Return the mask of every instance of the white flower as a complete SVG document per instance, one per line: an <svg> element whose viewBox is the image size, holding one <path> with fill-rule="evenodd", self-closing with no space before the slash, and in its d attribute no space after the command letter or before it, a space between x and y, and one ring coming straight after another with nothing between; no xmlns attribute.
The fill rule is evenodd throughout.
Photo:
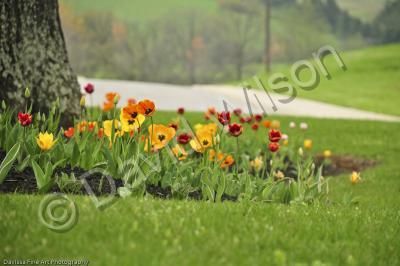
<svg viewBox="0 0 400 266"><path fill-rule="evenodd" d="M300 129L305 130L309 129L308 128L308 124L304 122L300 123Z"/></svg>
<svg viewBox="0 0 400 266"><path fill-rule="evenodd" d="M283 140L288 140L289 136L287 134L283 134L281 138Z"/></svg>
<svg viewBox="0 0 400 266"><path fill-rule="evenodd" d="M296 128L296 123L292 121L291 123L290 121L289 127L292 129Z"/></svg>

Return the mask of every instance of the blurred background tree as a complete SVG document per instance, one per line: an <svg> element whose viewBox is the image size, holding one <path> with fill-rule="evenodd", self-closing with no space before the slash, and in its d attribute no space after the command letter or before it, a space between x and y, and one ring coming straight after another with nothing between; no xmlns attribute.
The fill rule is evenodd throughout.
<svg viewBox="0 0 400 266"><path fill-rule="evenodd" d="M385 0L195 0L191 1L183 0L165 1L121 0L118 5L106 0L61 0L61 15L72 65L76 72L87 77L123 79L184 84L228 82L238 81L244 77L258 73L296 60L310 57L311 53L323 45L331 44L341 51L360 48L379 43L397 39L396 34L399 29L397 4L400 0L390 1L385 9Z"/></svg>
<svg viewBox="0 0 400 266"><path fill-rule="evenodd" d="M386 3L385 7L379 15L375 18L374 22L371 27L372 29L371 34L378 42L383 43L391 43L400 41L400 0L390 1Z"/></svg>
<svg viewBox="0 0 400 266"><path fill-rule="evenodd" d="M1 0L0 6L0 97L16 105L23 106L23 96L26 86L31 89L31 99L34 103L35 110L49 110L52 102L59 98L61 111L67 114L78 114L80 91L76 76L70 67L59 15L58 1L48 0L27 0L23 1Z"/></svg>

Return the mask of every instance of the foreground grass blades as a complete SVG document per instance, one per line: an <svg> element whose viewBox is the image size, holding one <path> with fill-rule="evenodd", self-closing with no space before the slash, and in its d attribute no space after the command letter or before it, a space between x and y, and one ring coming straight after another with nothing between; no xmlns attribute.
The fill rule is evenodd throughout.
<svg viewBox="0 0 400 266"><path fill-rule="evenodd" d="M80 218L78 224L72 231L63 234L51 232L35 219L41 196L1 195L0 200L0 228L2 233L0 258L78 258L91 260L91 265L279 265L293 265L297 262L301 265L398 265L400 261L398 251L400 247L398 222L400 218L399 211L392 208L379 208L375 206L352 207L300 206L276 205L257 203L231 203L209 204L204 202L182 201L169 201L129 198L102 212L96 210L88 197L74 197L80 209Z"/></svg>

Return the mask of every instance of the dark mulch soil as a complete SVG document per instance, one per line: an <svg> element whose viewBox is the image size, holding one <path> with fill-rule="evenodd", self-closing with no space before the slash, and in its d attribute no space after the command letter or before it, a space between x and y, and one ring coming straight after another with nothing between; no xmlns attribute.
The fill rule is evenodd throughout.
<svg viewBox="0 0 400 266"><path fill-rule="evenodd" d="M359 172L377 165L377 161L373 160L368 160L360 158L355 157L350 155L341 156L335 155L328 159L328 164L325 164L323 168L323 176L334 176L345 173L349 173L353 171ZM316 165L318 167L323 163L324 159L323 155L317 155L315 159Z"/></svg>
<svg viewBox="0 0 400 266"><path fill-rule="evenodd" d="M146 192L154 196L165 199L172 198L172 192L170 187L163 188L159 185L152 185L150 184L146 186ZM201 191L196 190L192 192L188 193L188 198L194 200L201 200L202 196ZM222 201L227 201L225 200L232 201L236 201L237 197L236 196L232 196L225 194L223 194L221 198Z"/></svg>
<svg viewBox="0 0 400 266"><path fill-rule="evenodd" d="M36 182L33 171L27 168L21 173L11 170L7 177L1 185L0 183L0 193L10 193L33 194L38 193ZM86 182L90 187L95 195L111 194L112 191L110 182L105 178L98 174L99 175L94 174L85 178ZM73 171L69 168L61 168L56 170L56 173L64 172L65 173L69 173L74 172L76 177L78 177L86 172L81 169L74 169ZM74 190L71 194L89 194L86 190L82 184L78 189ZM49 192L61 192L61 191L57 184L54 184ZM122 180L114 180L116 189L123 186Z"/></svg>
<svg viewBox="0 0 400 266"><path fill-rule="evenodd" d="M12 193L33 194L38 193L36 182L33 171L29 168L26 168L22 173L18 173L15 169L12 169L2 184L0 184L0 193ZM329 159L330 163L324 166L323 171L323 176L332 176L353 171L361 171L365 169L376 165L376 161L363 159L350 156L340 156L336 155ZM84 178L95 195L104 195L113 193L110 181L99 173L95 173ZM172 197L172 192L170 187L164 188L159 185L147 185L146 188L147 193L157 197L167 199ZM63 172L69 174L74 173L77 178L83 175L86 171L82 169L61 168L56 170L56 174ZM296 178L296 169L294 163L287 160L286 162L289 167L284 171L286 176ZM201 191L194 191L189 193L188 198L195 200L201 200L202 196ZM83 186L82 186L75 190L68 192L72 194L89 194ZM221 200L227 200L234 201L238 199L235 196L223 195ZM317 155L315 159L317 167L323 163L323 156ZM123 186L122 180L117 180L113 179L116 189ZM51 192L61 192L57 184L54 184L50 191ZM0 150L0 163L5 156L4 152Z"/></svg>

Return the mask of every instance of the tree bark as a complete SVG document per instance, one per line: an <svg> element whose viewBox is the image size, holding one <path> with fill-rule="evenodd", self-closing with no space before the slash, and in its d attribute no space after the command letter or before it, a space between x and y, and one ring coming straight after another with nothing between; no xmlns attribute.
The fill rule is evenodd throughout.
<svg viewBox="0 0 400 266"><path fill-rule="evenodd" d="M60 20L58 0L1 0L0 7L0 97L14 104L17 108L23 105L23 95L26 87L30 87L34 110L46 111L51 108L52 102L59 98L61 111L67 116L79 113L79 104L80 90L77 78L70 66Z"/></svg>

